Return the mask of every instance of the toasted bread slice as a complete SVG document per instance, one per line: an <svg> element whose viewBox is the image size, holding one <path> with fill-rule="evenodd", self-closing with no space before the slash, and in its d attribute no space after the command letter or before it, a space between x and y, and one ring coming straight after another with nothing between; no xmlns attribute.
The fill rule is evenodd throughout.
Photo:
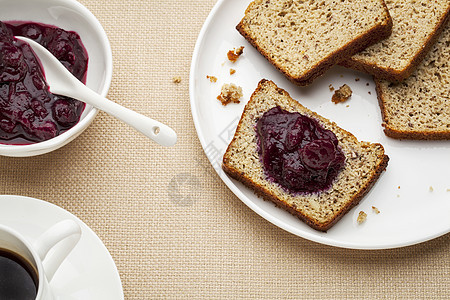
<svg viewBox="0 0 450 300"><path fill-rule="evenodd" d="M278 69L297 85L308 85L317 77L321 75L332 66L365 48L389 36L392 28L392 21L386 6L383 0L359 1L351 0L335 1L331 0L317 1L268 0L255 0L246 8L245 15L236 28L248 41Z"/></svg>
<svg viewBox="0 0 450 300"><path fill-rule="evenodd" d="M271 81L262 79L245 107L234 136L224 155L222 167L227 174L255 191L257 195L278 205L301 219L313 228L322 231L326 231L354 206L358 203L371 188L387 165L389 158L385 154L383 146L377 143L360 142L350 133L342 129L332 122L311 111L292 99L286 91L278 87ZM299 193L291 194L268 177L265 172L258 152L257 135L255 127L258 120L263 114L277 105L287 111L300 113L314 119L326 129L333 131L338 140L338 144L345 156L344 166L332 183L330 188L324 191L313 193Z"/></svg>
<svg viewBox="0 0 450 300"><path fill-rule="evenodd" d="M450 139L450 22L445 27L438 40L433 46L426 57L413 73L407 79L400 83L396 84L383 80L376 80L376 88L379 102L381 109L385 134L393 138L404 139L425 139L429 140L444 139Z"/></svg>
<svg viewBox="0 0 450 300"><path fill-rule="evenodd" d="M447 23L450 15L450 1L408 0L386 0L386 4L393 20L393 25L392 34L386 39L356 54L349 59L340 63L341 65L371 74L378 78L394 82L400 82L407 78L422 61Z"/></svg>

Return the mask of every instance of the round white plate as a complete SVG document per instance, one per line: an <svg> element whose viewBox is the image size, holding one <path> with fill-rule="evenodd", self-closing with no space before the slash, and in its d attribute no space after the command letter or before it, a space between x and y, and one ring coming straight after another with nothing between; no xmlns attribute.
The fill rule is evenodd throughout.
<svg viewBox="0 0 450 300"><path fill-rule="evenodd" d="M0 195L0 223L16 230L25 236L32 244L37 237L54 224L65 219L72 219L80 224L82 231L82 235L79 242L57 271L51 283L52 288L56 299L73 300L97 300L101 299L110 300L119 300L124 299L121 281L115 264L110 254L100 239L90 228L74 215L56 205L40 200L22 196Z"/></svg>
<svg viewBox="0 0 450 300"><path fill-rule="evenodd" d="M406 246L425 241L450 232L450 141L401 141L387 138L382 131L380 113L373 80L370 76L339 67L334 67L308 87L297 87L291 83L259 54L235 29L251 0L219 0L208 17L199 35L193 55L190 77L190 98L193 117L199 138L208 158L220 177L236 196L257 213L274 224L294 234L319 243L348 248L363 249L382 249ZM229 177L221 169L221 159L234 133L238 121L246 103L262 78L273 80L280 87L288 91L293 98L312 110L335 122L341 127L351 132L359 139L383 144L390 159L387 169L369 193L358 206L350 211L333 227L326 233L316 231L288 213L257 197L253 192ZM230 104L225 107L216 99L223 83L234 83L242 87L244 95L240 104ZM346 82L354 92L352 96L346 103L336 104L331 102L330 84L337 89ZM227 60L227 51L244 45L244 53L234 64ZM361 210L367 213L367 221L360 225L356 223L357 215ZM214 84L207 79L207 75L218 77L218 81ZM373 211L372 205L379 209L379 215ZM230 68L236 69L235 75L230 75Z"/></svg>
<svg viewBox="0 0 450 300"><path fill-rule="evenodd" d="M93 90L105 97L109 89L112 77L112 51L104 29L92 13L85 7L75 0L0 0L0 21L30 21L43 23L57 26L66 30L73 31L78 33L87 51L89 58L86 85ZM0 144L0 155L11 156L30 156L42 154L55 150L65 145L74 139L86 129L92 122L97 114L98 110L87 104L78 123L69 130L54 138L43 142L27 145L15 146Z"/></svg>

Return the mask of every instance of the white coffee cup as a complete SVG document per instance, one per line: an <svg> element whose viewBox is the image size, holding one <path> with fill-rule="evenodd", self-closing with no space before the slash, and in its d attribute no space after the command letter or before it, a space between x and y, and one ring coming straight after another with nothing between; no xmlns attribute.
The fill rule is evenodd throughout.
<svg viewBox="0 0 450 300"><path fill-rule="evenodd" d="M21 234L9 227L0 224L0 248L8 251L24 258L34 269L38 278L36 300L46 300L53 299L53 295L51 290L49 284L58 268L79 241L81 236L81 228L75 221L68 219L55 224L48 229L32 244Z"/></svg>

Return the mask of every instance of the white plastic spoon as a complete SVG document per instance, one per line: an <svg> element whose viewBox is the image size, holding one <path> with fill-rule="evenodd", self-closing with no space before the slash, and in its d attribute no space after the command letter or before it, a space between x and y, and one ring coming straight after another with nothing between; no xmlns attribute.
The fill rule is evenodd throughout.
<svg viewBox="0 0 450 300"><path fill-rule="evenodd" d="M173 146L177 140L177 136L173 129L164 124L124 107L103 97L92 90L82 83L67 70L48 50L33 40L23 37L16 36L16 38L28 43L40 60L44 70L46 80L50 90L54 94L61 95L73 98L91 105L105 112L131 126L146 136L163 146Z"/></svg>

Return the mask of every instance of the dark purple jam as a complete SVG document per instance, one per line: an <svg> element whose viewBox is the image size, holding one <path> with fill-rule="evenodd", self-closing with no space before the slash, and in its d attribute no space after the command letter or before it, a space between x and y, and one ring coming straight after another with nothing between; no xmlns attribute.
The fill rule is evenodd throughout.
<svg viewBox="0 0 450 300"><path fill-rule="evenodd" d="M290 113L277 106L268 111L258 120L256 128L258 137L259 153L263 163L265 172L272 180L279 184L287 191L293 193L313 193L328 189L344 164L345 156L338 146L338 140L333 132L325 129L315 120L299 113Z"/></svg>
<svg viewBox="0 0 450 300"><path fill-rule="evenodd" d="M74 32L69 32L53 26L38 23L22 22L14 22L6 23L0 22L0 143L7 144L29 144L50 139L69 129L77 123L85 106L82 102L71 98L55 95L49 92L41 66L28 44L13 38L16 35L27 37L39 43L45 47L76 77L84 83L86 79L88 56L78 34Z"/></svg>

